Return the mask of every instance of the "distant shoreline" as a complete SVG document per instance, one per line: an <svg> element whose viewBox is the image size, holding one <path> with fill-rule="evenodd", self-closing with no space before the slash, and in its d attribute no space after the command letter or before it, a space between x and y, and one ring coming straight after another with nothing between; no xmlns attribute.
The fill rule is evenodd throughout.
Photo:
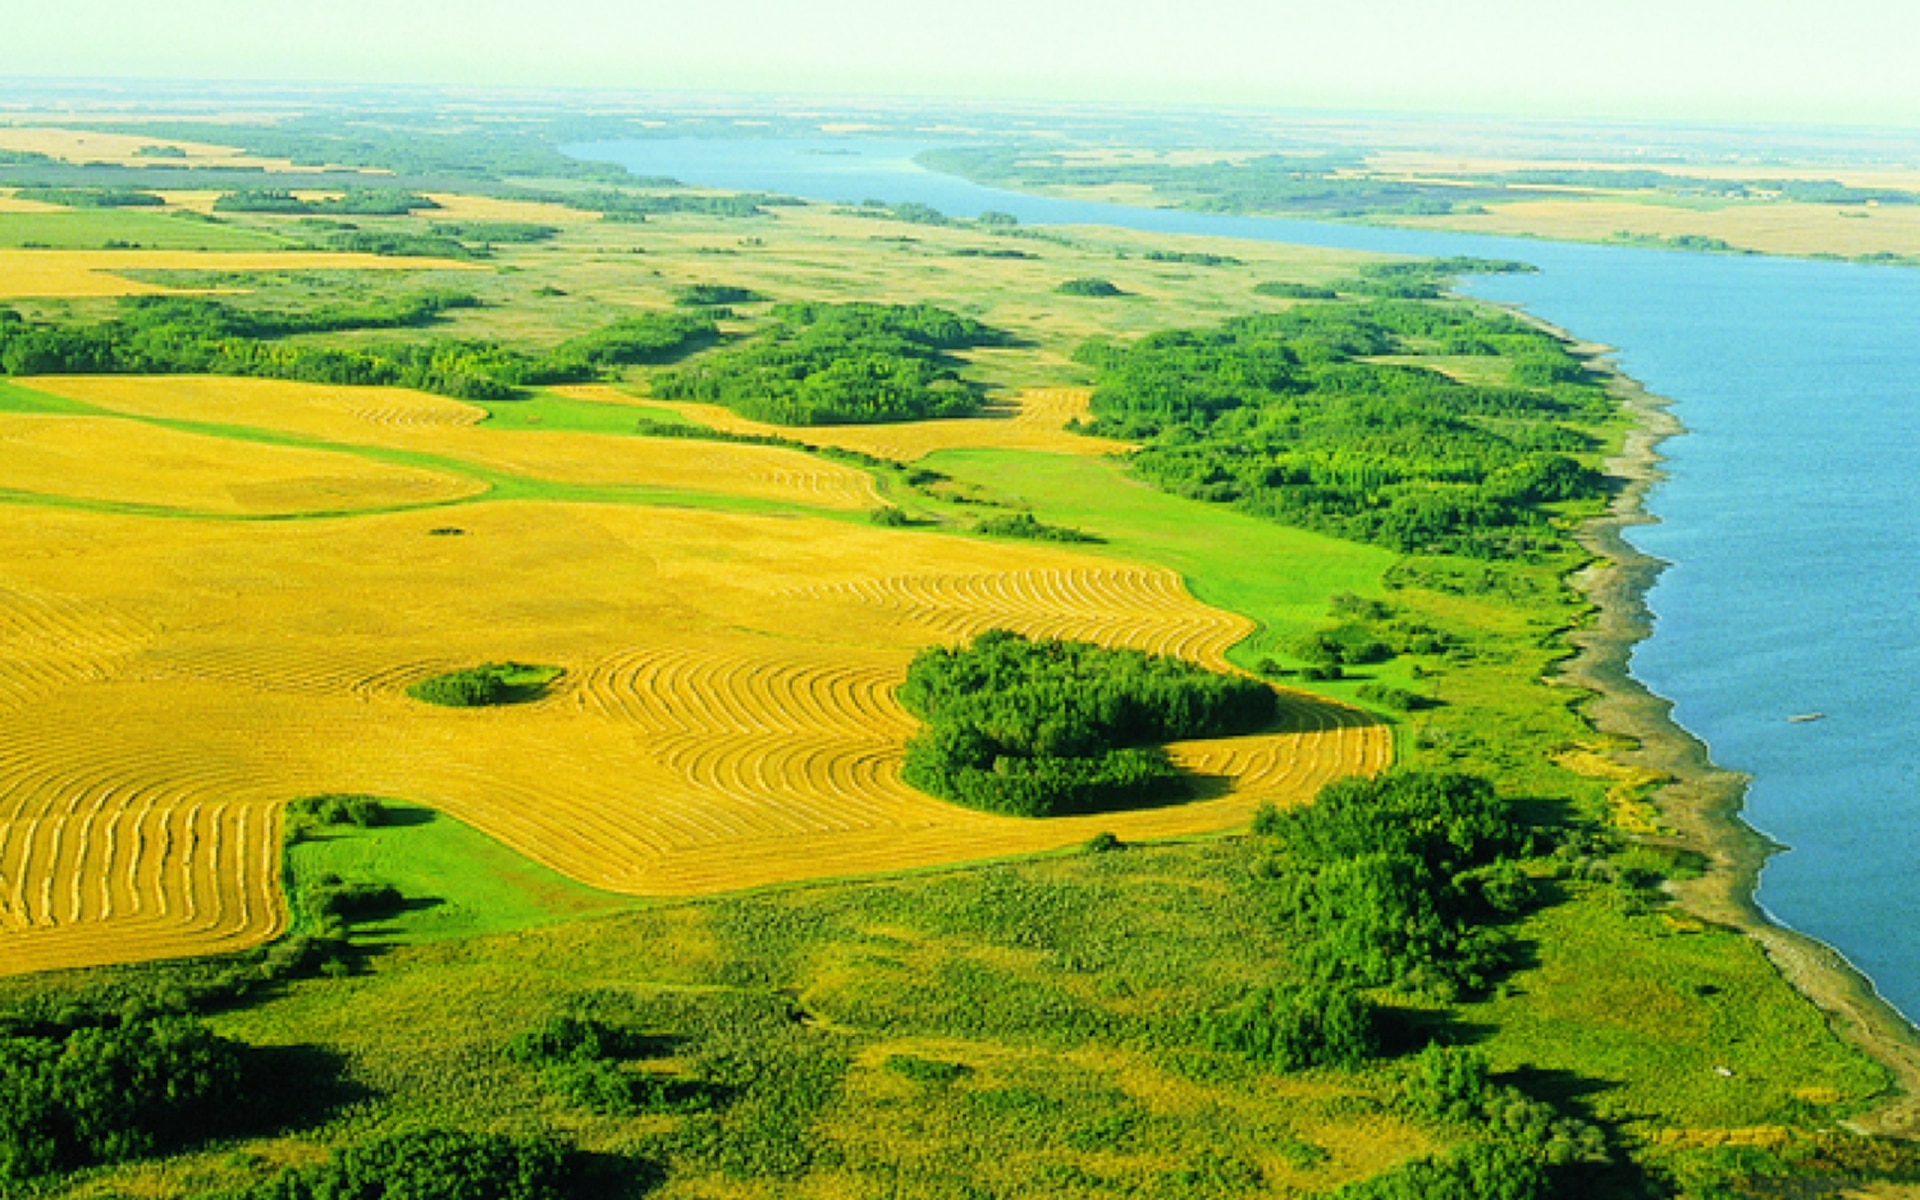
<svg viewBox="0 0 1920 1200"><path fill-rule="evenodd" d="M1595 621L1568 636L1577 652L1563 664L1553 682L1594 693L1584 715L1600 732L1633 740L1634 748L1606 751L1610 760L1667 777L1652 798L1662 823L1672 834L1648 839L1702 852L1709 862L1700 878L1674 881L1669 889L1682 908L1703 919L1742 931L1757 940L1781 976L1825 1013L1838 1033L1891 1071L1894 1091L1848 1124L1865 1133L1920 1137L1920 1031L1878 993L1872 981L1830 946L1773 921L1755 899L1759 870L1780 847L1742 819L1748 777L1713 763L1707 745L1672 719L1672 702L1653 693L1628 670L1632 648L1653 632L1647 595L1666 564L1637 550L1622 535L1627 528L1658 522L1645 506L1646 493L1664 476L1660 444L1687 431L1669 410L1669 401L1649 393L1606 358L1611 348L1588 343L1555 328L1574 344L1574 351L1611 378L1610 388L1636 420L1620 452L1606 464L1610 474L1626 482L1607 515L1585 523L1575 537L1597 558L1569 580L1596 607Z"/></svg>

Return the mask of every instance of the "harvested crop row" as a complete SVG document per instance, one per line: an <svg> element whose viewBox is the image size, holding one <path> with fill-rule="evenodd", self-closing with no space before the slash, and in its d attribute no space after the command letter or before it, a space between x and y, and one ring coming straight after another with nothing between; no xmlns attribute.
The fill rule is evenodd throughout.
<svg viewBox="0 0 1920 1200"><path fill-rule="evenodd" d="M0 587L0 711L28 707L40 698L77 683L105 679L112 673L116 661L148 642L154 632L147 623L114 606L49 593Z"/></svg>
<svg viewBox="0 0 1920 1200"><path fill-rule="evenodd" d="M954 640L968 639L989 628L1005 628L1032 638L1068 638L1174 656L1218 669L1226 669L1225 651L1252 631L1253 623L1240 616L1197 606L1174 572L1141 568L1111 567L1066 571L1010 572L976 576L910 576L846 582L794 594L845 598L896 614Z"/></svg>

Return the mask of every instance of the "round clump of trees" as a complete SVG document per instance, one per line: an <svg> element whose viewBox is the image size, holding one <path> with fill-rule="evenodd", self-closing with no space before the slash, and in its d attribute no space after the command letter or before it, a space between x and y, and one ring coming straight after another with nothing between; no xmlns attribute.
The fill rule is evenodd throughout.
<svg viewBox="0 0 1920 1200"><path fill-rule="evenodd" d="M988 631L963 648L931 647L916 655L900 693L901 703L930 726L908 744L904 776L912 786L956 803L1006 815L1039 817L1107 810L1174 798L1184 782L1161 744L1181 739L1229 736L1259 729L1274 719L1275 694L1259 680L1216 673L1177 659L1065 640L1031 640L1007 631Z"/></svg>
<svg viewBox="0 0 1920 1200"><path fill-rule="evenodd" d="M485 707L521 703L540 697L563 673L560 668L507 662L484 664L447 673L414 683L406 689L407 695L419 701L444 707L462 708Z"/></svg>

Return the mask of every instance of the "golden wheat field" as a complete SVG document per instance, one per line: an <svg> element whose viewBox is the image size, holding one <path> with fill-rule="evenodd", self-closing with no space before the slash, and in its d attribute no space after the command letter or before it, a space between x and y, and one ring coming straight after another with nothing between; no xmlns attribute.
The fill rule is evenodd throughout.
<svg viewBox="0 0 1920 1200"><path fill-rule="evenodd" d="M284 516L442 503L484 491L485 484L456 476L319 451L244 443L105 417L0 414L0 457L5 463L0 490L191 513L231 516Z"/></svg>
<svg viewBox="0 0 1920 1200"><path fill-rule="evenodd" d="M412 271L427 270L476 270L475 264L424 258L399 259L368 254L315 251L258 252L204 251L0 249L0 298L76 299L181 293L181 289L129 279L116 273L124 271L176 271L264 272L294 270Z"/></svg>
<svg viewBox="0 0 1920 1200"><path fill-rule="evenodd" d="M423 801L574 878L623 893L673 895L961 861L1070 845L1103 828L1129 838L1212 831L1243 823L1259 801L1302 799L1332 776L1386 765L1389 733L1353 710L1290 697L1283 727L1257 737L1176 747L1178 759L1222 781L1212 798L1158 810L1044 822L991 817L934 801L899 782L902 745L914 726L892 697L914 650L997 626L1157 650L1216 665L1249 623L1194 601L1174 574L1077 553L870 527L816 517L701 512L667 507L488 502L446 510L252 524L0 506L0 801L0 971L14 972L216 951L256 943L279 932L277 807L317 791L359 791ZM562 666L565 678L537 703L491 710L441 710L408 699L406 684L459 665L506 659Z"/></svg>
<svg viewBox="0 0 1920 1200"><path fill-rule="evenodd" d="M859 471L785 448L553 432L502 431L484 427L485 410L437 396L397 389L335 386L225 377L43 377L22 381L22 386L131 416L235 426L314 438L338 444L432 454L538 481L587 486L664 488L693 493L734 495L841 511L862 511L881 503L870 478Z"/></svg>
<svg viewBox="0 0 1920 1200"><path fill-rule="evenodd" d="M640 403L673 411L695 422L728 433L783 437L813 445L849 450L901 462L911 462L942 449L1006 449L1098 457L1127 449L1124 443L1075 435L1064 428L1070 420L1087 418L1091 392L1081 388L1030 389L979 417L893 424L826 426L797 429L749 420L720 405L647 399L643 402L605 384L554 388L559 394L608 403Z"/></svg>

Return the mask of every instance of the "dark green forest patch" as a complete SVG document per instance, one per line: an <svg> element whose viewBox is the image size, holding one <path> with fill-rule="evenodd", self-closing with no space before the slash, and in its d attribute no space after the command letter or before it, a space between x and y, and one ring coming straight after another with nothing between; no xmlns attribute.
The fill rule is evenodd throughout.
<svg viewBox="0 0 1920 1200"><path fill-rule="evenodd" d="M522 703L539 698L563 673L560 668L507 662L484 664L447 673L414 683L406 689L408 696L426 703L455 708L488 707Z"/></svg>
<svg viewBox="0 0 1920 1200"><path fill-rule="evenodd" d="M907 305L843 304L784 304L773 308L774 326L746 342L728 347L654 381L653 395L665 399L719 403L753 419L788 425L872 423L974 415L982 406L982 388L961 378L951 351L1005 344L1005 334L928 304Z"/></svg>
<svg viewBox="0 0 1920 1200"><path fill-rule="evenodd" d="M964 649L928 648L915 657L900 693L901 703L931 727L908 743L905 778L916 787L953 802L1008 815L1038 817L1104 810L1177 797L1183 779L1159 744L1180 739L1225 736L1257 730L1274 718L1275 693L1257 680L1218 674L1176 659L1070 641L1032 641L1011 632L989 630Z"/></svg>

